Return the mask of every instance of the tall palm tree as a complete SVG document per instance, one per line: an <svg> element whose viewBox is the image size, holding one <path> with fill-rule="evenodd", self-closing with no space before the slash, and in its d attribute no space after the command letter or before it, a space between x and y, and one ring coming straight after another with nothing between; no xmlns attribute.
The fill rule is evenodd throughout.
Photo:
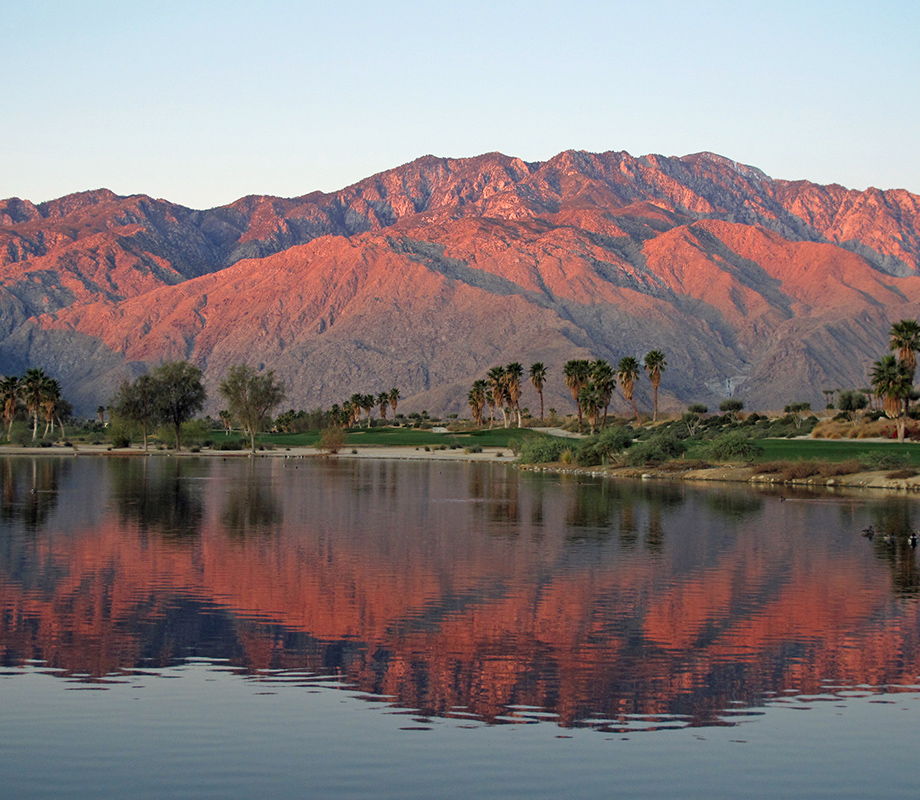
<svg viewBox="0 0 920 800"><path fill-rule="evenodd" d="M354 426L360 421L360 414L363 407L363 396L359 393L354 393L349 399L351 413L349 417L349 426Z"/></svg>
<svg viewBox="0 0 920 800"><path fill-rule="evenodd" d="M505 367L504 376L504 383L507 396L512 411L517 417L517 426L521 428L522 422L522 416L520 406L520 399L522 392L521 383L524 373L523 366L518 362L512 362Z"/></svg>
<svg viewBox="0 0 920 800"><path fill-rule="evenodd" d="M46 376L42 386L41 406L45 417L46 425L44 437L54 433L54 416L61 399L61 391L59 381Z"/></svg>
<svg viewBox="0 0 920 800"><path fill-rule="evenodd" d="M27 370L21 381L21 394L23 402L28 412L33 417L33 428L32 441L37 440L38 419L39 411L41 410L44 397L46 376L42 369L32 368Z"/></svg>
<svg viewBox="0 0 920 800"><path fill-rule="evenodd" d="M589 422L591 435L593 436L595 432L601 408L603 408L603 399L598 388L594 383L590 381L579 390L579 403L583 410Z"/></svg>
<svg viewBox="0 0 920 800"><path fill-rule="evenodd" d="M371 419L372 413L376 406L376 397L372 394L368 394L366 395L362 395L361 403L361 407L366 413L367 428L371 428Z"/></svg>
<svg viewBox="0 0 920 800"><path fill-rule="evenodd" d="M544 418L544 411L543 390L546 378L546 368L542 362L536 362L530 365L529 375L530 381L539 395L540 401L540 416L541 422Z"/></svg>
<svg viewBox="0 0 920 800"><path fill-rule="evenodd" d="M892 325L889 334L890 339L889 350L897 351L898 360L908 369L911 383L913 385L917 364L917 352L920 348L920 324L917 320L903 319ZM910 400L909 396L903 399L905 413L907 412Z"/></svg>
<svg viewBox="0 0 920 800"><path fill-rule="evenodd" d="M491 368L487 374L487 381L492 397L491 404L493 409L492 416L494 420L494 408L498 407L501 411L503 417L504 427L508 427L507 415L505 411L506 397L505 372L504 367L498 366Z"/></svg>
<svg viewBox="0 0 920 800"><path fill-rule="evenodd" d="M569 361L564 365L563 372L564 380L572 395L573 400L576 404L579 423L579 433L582 429L582 408L579 398L579 393L582 387L586 385L590 378L590 362L586 360L580 360L574 359Z"/></svg>
<svg viewBox="0 0 920 800"><path fill-rule="evenodd" d="M0 380L0 403L2 403L3 423L7 426L7 439L11 439L11 433L12 425L21 402L20 389L20 379L15 376L8 376Z"/></svg>
<svg viewBox="0 0 920 800"><path fill-rule="evenodd" d="M640 375L640 366L638 360L631 356L625 356L618 361L617 373L617 377L622 388L623 394L625 399L632 404L636 416L637 424L641 425L641 421L637 407L633 396L635 383L638 379Z"/></svg>
<svg viewBox="0 0 920 800"><path fill-rule="evenodd" d="M399 398L400 400L400 394L399 389L394 387L390 390L388 394L389 398L389 402L393 412L394 418L395 420Z"/></svg>
<svg viewBox="0 0 920 800"><path fill-rule="evenodd" d="M898 442L903 442L906 413L905 402L909 397L912 385L910 369L907 365L892 355L885 355L878 361L874 362L870 371L870 378L874 394L881 399L886 416L897 421Z"/></svg>
<svg viewBox="0 0 920 800"><path fill-rule="evenodd" d="M484 408L486 404L487 388L486 381L481 379L474 382L468 394L468 404L470 408L474 423L478 426L482 426L482 417Z"/></svg>
<svg viewBox="0 0 920 800"><path fill-rule="evenodd" d="M591 380L596 390L603 409L603 416L602 427L606 426L607 414L613 391L616 386L616 377L610 364L605 359L598 359L591 363Z"/></svg>
<svg viewBox="0 0 920 800"><path fill-rule="evenodd" d="M389 403L389 392L383 392L378 394L376 400L381 418L384 422L387 418L387 410Z"/></svg>
<svg viewBox="0 0 920 800"><path fill-rule="evenodd" d="M661 380L661 374L664 372L667 365L665 353L659 350L653 350L646 354L644 361L644 369L648 375L653 388L654 398L654 405L653 422L657 421L658 405L658 391Z"/></svg>

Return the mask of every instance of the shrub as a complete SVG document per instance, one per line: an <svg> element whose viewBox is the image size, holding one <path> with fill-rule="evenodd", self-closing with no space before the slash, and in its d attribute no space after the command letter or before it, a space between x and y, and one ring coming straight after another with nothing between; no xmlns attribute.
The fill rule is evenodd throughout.
<svg viewBox="0 0 920 800"><path fill-rule="evenodd" d="M243 449L243 444L242 440L234 439L235 440L218 441L214 447L215 450L220 451L239 451Z"/></svg>
<svg viewBox="0 0 920 800"><path fill-rule="evenodd" d="M341 428L333 427L321 431L318 447L321 451L336 455L344 445L345 441L345 435Z"/></svg>
<svg viewBox="0 0 920 800"><path fill-rule="evenodd" d="M559 459L562 463L567 464L572 464L576 459L575 452L571 448L567 447L562 452Z"/></svg>
<svg viewBox="0 0 920 800"><path fill-rule="evenodd" d="M475 454L482 453L482 447L477 445L475 446L469 446L464 448L464 453L469 454ZM527 463L537 463L535 462L524 462Z"/></svg>
<svg viewBox="0 0 920 800"><path fill-rule="evenodd" d="M704 404L698 403L694 403L687 406L687 412L695 414L702 415L708 413L708 408Z"/></svg>
<svg viewBox="0 0 920 800"><path fill-rule="evenodd" d="M660 463L677 457L686 451L686 446L669 432L662 432L643 442L634 444L625 454L625 462L631 466L639 466L654 462Z"/></svg>
<svg viewBox="0 0 920 800"><path fill-rule="evenodd" d="M114 431L110 436L111 443L113 448L126 448L130 447L131 440L128 434L123 431Z"/></svg>
<svg viewBox="0 0 920 800"><path fill-rule="evenodd" d="M520 449L519 461L524 464L548 463L560 461L563 451L570 447L569 441L556 437L537 437L532 435L523 439Z"/></svg>
<svg viewBox="0 0 920 800"><path fill-rule="evenodd" d="M870 469L893 469L904 468L908 466L910 462L910 457L908 453L885 451L872 451L858 454L858 459Z"/></svg>
<svg viewBox="0 0 920 800"><path fill-rule="evenodd" d="M576 451L576 461L581 466L593 466L620 460L623 454L633 443L632 435L625 426L615 426L604 430L596 436L580 441Z"/></svg>
<svg viewBox="0 0 920 800"><path fill-rule="evenodd" d="M713 440L707 448L707 456L717 461L750 460L763 453L763 448L744 434L738 431L731 431Z"/></svg>

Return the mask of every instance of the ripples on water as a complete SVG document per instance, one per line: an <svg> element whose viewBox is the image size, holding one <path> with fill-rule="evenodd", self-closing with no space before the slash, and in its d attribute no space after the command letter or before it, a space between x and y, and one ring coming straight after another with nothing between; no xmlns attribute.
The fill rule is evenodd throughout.
<svg viewBox="0 0 920 800"><path fill-rule="evenodd" d="M619 483L517 472L502 465L273 459L11 459L3 459L0 552L0 692L8 692L29 675L50 675L67 688L148 692L151 680L215 671L267 696L335 692L406 719L403 730L425 730L446 722L461 728L506 724L551 726L557 731L585 727L608 735L752 723L768 709L795 709L916 692L920 667L916 558L907 536L920 525L920 508L911 499L857 495L753 493L744 486L698 489L680 485ZM880 533L870 542L858 533L870 522Z"/></svg>

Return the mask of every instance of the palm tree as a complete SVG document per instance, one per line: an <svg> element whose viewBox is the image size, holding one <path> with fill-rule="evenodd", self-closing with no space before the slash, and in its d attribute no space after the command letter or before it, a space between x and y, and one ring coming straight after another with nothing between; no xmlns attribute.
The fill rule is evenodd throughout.
<svg viewBox="0 0 920 800"><path fill-rule="evenodd" d="M54 431L54 416L61 399L61 391L59 381L46 376L42 386L41 406L45 417L46 425L45 431L43 436L46 437Z"/></svg>
<svg viewBox="0 0 920 800"><path fill-rule="evenodd" d="M491 393L492 417L494 420L494 407L500 408L503 417L504 427L508 427L507 415L505 411L506 397L505 371L503 367L499 366L491 368L487 374L487 382Z"/></svg>
<svg viewBox="0 0 920 800"><path fill-rule="evenodd" d="M19 377L14 376L9 376L0 380L0 403L2 403L3 412L3 420L7 427L7 439L11 439L11 431L13 422L20 404L21 398L20 393L21 389Z"/></svg>
<svg viewBox="0 0 920 800"><path fill-rule="evenodd" d="M521 428L522 422L522 418L520 406L520 399L522 391L521 386L521 382L524 373L523 366L517 362L513 362L505 367L504 376L504 383L507 397L513 413L516 413L517 419L517 426Z"/></svg>
<svg viewBox="0 0 920 800"><path fill-rule="evenodd" d="M593 382L589 382L579 390L578 400L589 422L591 435L594 435L600 411L604 405L602 396L598 388Z"/></svg>
<svg viewBox="0 0 920 800"><path fill-rule="evenodd" d="M905 401L909 399L912 383L910 369L904 362L900 361L893 355L885 355L881 360L874 362L870 371L870 378L874 394L881 399L886 416L897 421L898 442L903 442L906 414Z"/></svg>
<svg viewBox="0 0 920 800"><path fill-rule="evenodd" d="M28 412L33 417L33 428L32 441L37 440L38 414L42 407L44 397L46 376L42 369L32 368L27 370L21 381L22 399Z"/></svg>
<svg viewBox="0 0 920 800"><path fill-rule="evenodd" d="M481 379L474 382L468 394L468 404L470 408L474 423L478 426L482 426L482 416L484 408L486 404L487 386L486 381Z"/></svg>
<svg viewBox="0 0 920 800"><path fill-rule="evenodd" d="M374 394L369 394L365 395L362 395L361 403L361 407L365 412L367 416L366 422L369 429L371 426L371 419L372 413L376 405L376 400Z"/></svg>
<svg viewBox="0 0 920 800"><path fill-rule="evenodd" d="M385 421L387 418L387 408L389 404L389 392L382 392L378 394L376 401L380 412L381 419Z"/></svg>
<svg viewBox="0 0 920 800"><path fill-rule="evenodd" d="M544 418L543 386L544 388L546 377L546 368L542 362L535 362L530 366L529 375L530 381L539 395L540 401L540 416L541 422Z"/></svg>
<svg viewBox="0 0 920 800"><path fill-rule="evenodd" d="M661 380L661 375L667 365L665 354L659 350L653 350L646 354L644 361L644 369L648 375L653 388L654 398L654 405L653 422L657 420L658 406L658 390Z"/></svg>
<svg viewBox="0 0 920 800"><path fill-rule="evenodd" d="M563 372L564 378L566 385L570 390L573 400L576 404L579 423L579 433L582 429L582 407L579 400L579 393L582 387L586 385L590 377L590 362L586 360L570 360L564 365Z"/></svg>
<svg viewBox="0 0 920 800"><path fill-rule="evenodd" d="M605 359L598 359L591 363L591 380L598 394L598 398L604 411L602 425L602 427L606 426L607 414L613 391L616 386L616 377L610 364Z"/></svg>
<svg viewBox="0 0 920 800"><path fill-rule="evenodd" d="M396 416L397 407L400 397L400 393L398 389L394 387L390 390L388 394L389 398L389 402L394 414L394 420Z"/></svg>
<svg viewBox="0 0 920 800"><path fill-rule="evenodd" d="M903 319L892 325L889 334L890 339L889 350L897 350L898 360L908 369L911 385L913 382L917 365L917 352L920 348L920 324L917 320ZM905 414L907 412L910 400L909 396L903 398Z"/></svg>
<svg viewBox="0 0 920 800"><path fill-rule="evenodd" d="M635 383L638 379L640 375L640 368L639 363L633 356L625 356L618 361L617 373L617 377L621 385L623 393L625 399L632 404L636 416L637 424L641 425L641 421L637 407L633 396Z"/></svg>

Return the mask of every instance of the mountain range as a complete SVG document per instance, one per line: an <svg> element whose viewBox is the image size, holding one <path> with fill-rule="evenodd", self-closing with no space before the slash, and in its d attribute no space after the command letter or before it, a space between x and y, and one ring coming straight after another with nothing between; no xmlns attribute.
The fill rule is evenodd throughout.
<svg viewBox="0 0 920 800"><path fill-rule="evenodd" d="M545 162L530 162L496 153L461 159L426 156L338 191L291 198L248 196L216 209L196 210L144 195L120 196L102 188L37 204L14 197L0 202L0 373L17 374L34 365L60 380L66 396L84 413L106 403L118 384L165 360L187 359L202 367L214 408L219 405L216 387L231 365L242 362L277 372L287 386L290 408L326 407L351 395L400 388L401 409L464 413L468 386L496 364L544 362L548 369L546 408L574 410L560 372L568 359L639 357L656 348L668 355L660 393L662 409L738 396L748 408L769 409L802 399L824 405L823 389L865 387L868 366L887 350L887 329L898 319L920 317L920 196L901 190L852 190L839 186L773 179L757 169L708 152L679 157L566 151ZM651 390L641 379L636 398L649 409ZM523 401L536 408L536 393Z"/></svg>

